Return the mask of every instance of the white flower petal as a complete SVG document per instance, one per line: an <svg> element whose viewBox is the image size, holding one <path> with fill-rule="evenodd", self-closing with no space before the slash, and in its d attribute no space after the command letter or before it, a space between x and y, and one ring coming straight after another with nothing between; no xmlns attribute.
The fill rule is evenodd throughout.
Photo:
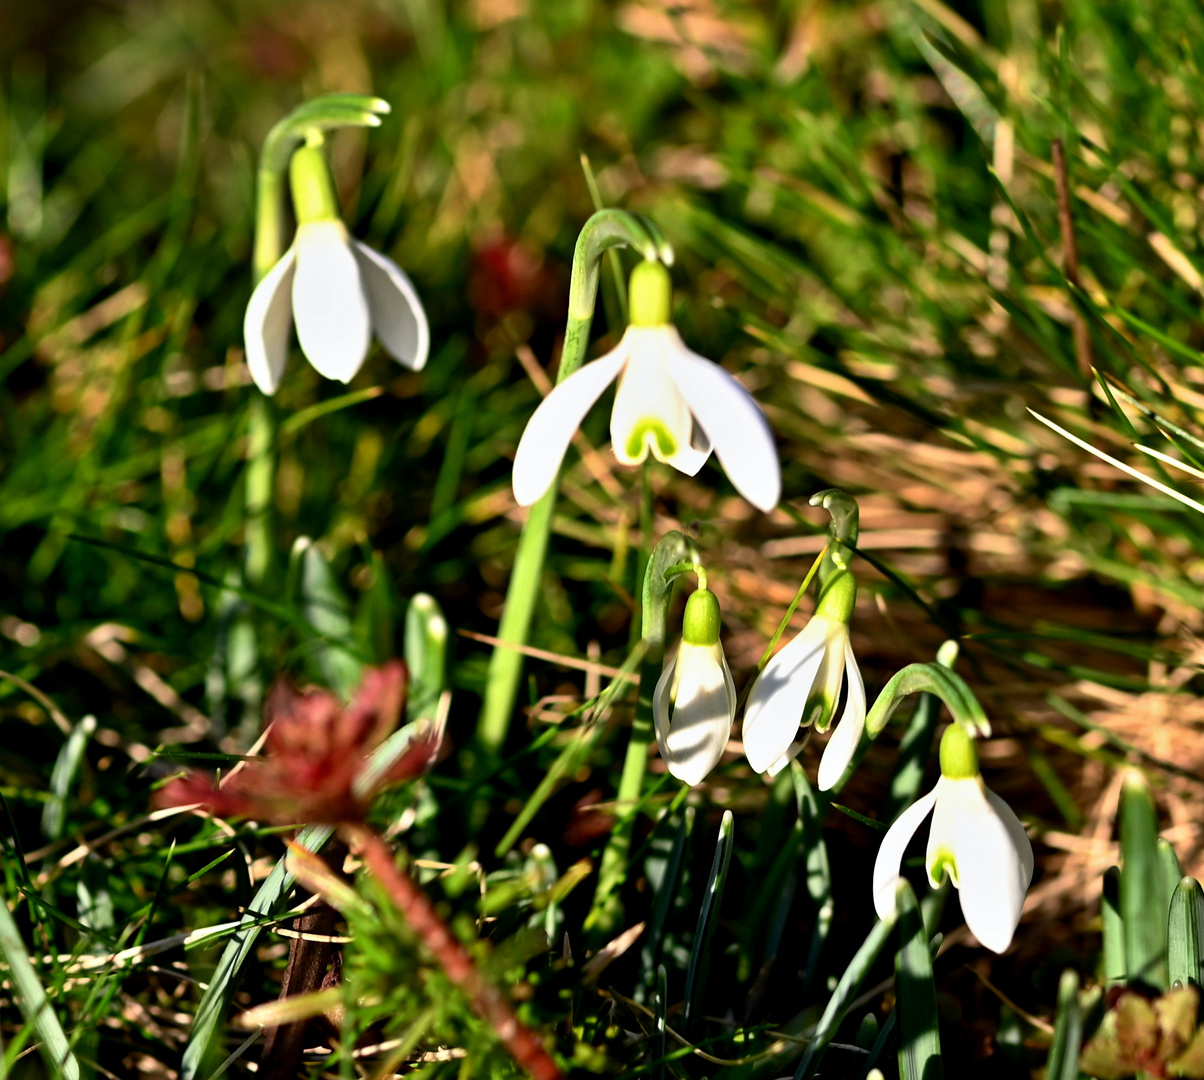
<svg viewBox="0 0 1204 1080"><path fill-rule="evenodd" d="M865 727L866 703L864 683L850 644L846 637L844 656L848 683L846 703L840 721L825 747L818 773L818 786L821 791L829 790L839 781L853 759Z"/></svg>
<svg viewBox="0 0 1204 1080"><path fill-rule="evenodd" d="M988 787L985 791L987 800L1006 826L1020 858L1020 866L1025 892L1031 882L1034 870L1034 859L1031 842L1023 825L1009 805Z"/></svg>
<svg viewBox="0 0 1204 1080"><path fill-rule="evenodd" d="M713 445L715 452L733 484L743 497L766 513L777 505L781 489L780 468L771 430L759 407L745 388L721 366L691 352L678 340L678 346L667 354L669 370L678 389Z"/></svg>
<svg viewBox="0 0 1204 1080"><path fill-rule="evenodd" d="M512 476L512 484L516 501L523 506L530 505L539 499L553 483L572 437L586 414L608 385L617 377L628 356L621 342L611 353L585 365L554 388L540 404L528 422L517 449Z"/></svg>
<svg viewBox="0 0 1204 1080"><path fill-rule="evenodd" d="M765 770L765 775L772 780L795 759L801 751L806 742L805 738L794 741L785 753Z"/></svg>
<svg viewBox="0 0 1204 1080"><path fill-rule="evenodd" d="M667 762L669 757L667 742L670 726L669 712L671 707L670 693L676 665L676 655L664 668L654 689L652 701L653 709L654 732L660 755Z"/></svg>
<svg viewBox="0 0 1204 1080"><path fill-rule="evenodd" d="M942 775L934 786L938 796L935 807L926 850L925 865L930 885L934 888L938 887L947 871L955 888L960 884L960 869L956 861L956 845L955 826L958 815L962 813L966 800L977 799L981 777L951 779Z"/></svg>
<svg viewBox="0 0 1204 1080"><path fill-rule="evenodd" d="M676 687L675 701L670 705L667 692L662 692L663 674L654 695L654 723L659 748L671 774L691 786L701 783L721 759L730 736L735 704L735 691L721 646L698 646L682 642L672 666L674 670L671 680Z"/></svg>
<svg viewBox="0 0 1204 1080"><path fill-rule="evenodd" d="M359 369L366 355L371 335L371 320L358 263L345 228L340 222L322 221L298 226L295 246L297 250L296 267L292 290L294 319L301 348L311 365L327 378L349 382Z"/></svg>
<svg viewBox="0 0 1204 1080"><path fill-rule="evenodd" d="M421 302L411 281L396 263L353 238L353 250L359 266L370 313L372 329L386 350L400 363L413 370L421 370L428 357L430 340L429 325Z"/></svg>
<svg viewBox="0 0 1204 1080"><path fill-rule="evenodd" d="M244 340L247 364L253 379L260 390L267 395L275 394L286 365L291 327L293 322L291 293L295 268L296 248L291 246L254 289L244 317Z"/></svg>
<svg viewBox="0 0 1204 1080"><path fill-rule="evenodd" d="M959 812L953 820L954 848L959 874L959 897L967 926L983 945L997 953L1002 953L1008 948L1020 919L1032 865L1031 845L1011 810L996 797L992 797L978 777L978 781L956 781L967 786L964 793L959 792Z"/></svg>
<svg viewBox="0 0 1204 1080"><path fill-rule="evenodd" d="M680 340L671 326L639 327L631 326L624 334L623 342L627 349L628 362L619 379L611 419L612 449L619 463L630 466L643 462L650 448L656 459L675 465L680 457L685 472L697 472L702 463L691 445L694 424L686 401L678 390L665 359L676 341ZM672 445L662 447L659 436L667 437Z"/></svg>
<svg viewBox="0 0 1204 1080"><path fill-rule="evenodd" d="M828 639L831 621L814 616L793 640L772 657L753 685L746 705L743 726L743 743L746 756L755 771L764 772L788 751L799 729L804 707L828 648Z"/></svg>
<svg viewBox="0 0 1204 1080"><path fill-rule="evenodd" d="M873 895L876 912L881 919L894 917L896 906L896 888L901 875L902 858L906 847L924 819L934 806L940 782L937 787L914 803L895 820L883 839L876 858L873 875Z"/></svg>

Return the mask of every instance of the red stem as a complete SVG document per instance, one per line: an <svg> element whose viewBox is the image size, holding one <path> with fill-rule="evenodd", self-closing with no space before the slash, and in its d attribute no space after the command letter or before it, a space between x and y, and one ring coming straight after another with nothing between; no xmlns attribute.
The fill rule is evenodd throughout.
<svg viewBox="0 0 1204 1080"><path fill-rule="evenodd" d="M364 825L345 826L345 833L354 850L358 851L370 871L383 886L410 927L437 960L453 983L466 993L478 1014L492 1026L517 1063L537 1080L562 1080L562 1073L537 1036L518 1020L505 996L481 975L469 954L440 917L425 892L396 864L393 853L380 836Z"/></svg>

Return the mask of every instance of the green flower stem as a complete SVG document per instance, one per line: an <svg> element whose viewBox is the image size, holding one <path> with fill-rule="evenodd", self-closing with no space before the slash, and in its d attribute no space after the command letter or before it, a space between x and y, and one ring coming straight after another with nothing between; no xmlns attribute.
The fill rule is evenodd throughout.
<svg viewBox="0 0 1204 1080"><path fill-rule="evenodd" d="M826 544L814 561L770 640L757 665L758 672L762 671L771 658L777 645L784 633L815 575L828 556L830 544Z"/></svg>
<svg viewBox="0 0 1204 1080"><path fill-rule="evenodd" d="M255 393L251 399L248 418L245 505L246 514L244 571L247 584L253 588L264 585L272 560L272 537L270 517L274 476L274 464L275 420L270 402L263 394Z"/></svg>
<svg viewBox="0 0 1204 1080"><path fill-rule="evenodd" d="M642 664L637 705L616 800L616 821L601 860L597 887L590 911L584 923L586 929L609 934L621 920L623 911L619 890L625 878L635 824L641 807L641 796L653 730L652 695L663 666L666 639L667 611L675 579L682 573L694 570L699 566L694 542L673 530L660 541L649 559L642 591L642 633L647 650Z"/></svg>
<svg viewBox="0 0 1204 1080"><path fill-rule="evenodd" d="M829 530L830 537L825 557L820 568L819 583L821 592L835 573L847 572L859 533L859 506L854 498L837 489L828 489L811 496L809 505L822 507L832 515Z"/></svg>
<svg viewBox="0 0 1204 1080"><path fill-rule="evenodd" d="M526 644L540 587L559 484L558 478L530 511L521 535L498 633L499 643L491 654L482 709L478 721L476 740L480 768L496 758L505 742L518 693L524 655L514 647ZM654 223L618 209L604 209L594 214L580 231L574 255L565 339L557 377L557 386L575 372L585 360L598 289L601 258L607 250L622 245L633 247L646 258L672 263L672 251Z"/></svg>
<svg viewBox="0 0 1204 1080"><path fill-rule="evenodd" d="M287 219L284 197L289 163L294 149L313 132L320 132L346 126L379 126L381 116L390 112L389 103L367 95L340 93L325 95L302 104L272 127L264 142L257 170L255 236L253 255L253 274L256 285L284 254Z"/></svg>
<svg viewBox="0 0 1204 1080"><path fill-rule="evenodd" d="M303 141L320 141L322 131L343 126L379 126L380 116L389 112L391 107L381 99L359 94L329 94L304 103L274 125L263 143L257 171L254 246L252 261L253 283L257 285L285 253L288 218L284 199L292 154ZM253 395L248 420L247 469L245 502L247 519L245 566L246 581L253 587L263 584L270 568L272 552L270 514L274 477L275 416L261 394Z"/></svg>

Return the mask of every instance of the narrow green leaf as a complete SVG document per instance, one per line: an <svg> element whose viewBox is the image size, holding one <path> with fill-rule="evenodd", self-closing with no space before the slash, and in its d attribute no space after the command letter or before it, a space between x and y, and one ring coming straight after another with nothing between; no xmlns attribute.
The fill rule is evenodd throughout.
<svg viewBox="0 0 1204 1080"><path fill-rule="evenodd" d="M663 964L657 967L656 978L656 991L654 1005L654 1015L659 1044L657 1057L663 1060L667 1053L667 1043L666 1020L668 1001L668 983L666 970ZM666 1069L662 1066L659 1073L663 1080Z"/></svg>
<svg viewBox="0 0 1204 1080"><path fill-rule="evenodd" d="M867 1013L863 1018L859 1026L854 1042L856 1046L869 1051L876 1040L879 1033L879 1024L875 1013Z"/></svg>
<svg viewBox="0 0 1204 1080"><path fill-rule="evenodd" d="M1204 966L1201 955L1201 934L1204 929L1204 893L1199 882L1191 876L1184 876L1172 893L1169 913L1167 938L1168 976L1171 984L1193 985L1198 988L1204 985Z"/></svg>
<svg viewBox="0 0 1204 1080"><path fill-rule="evenodd" d="M644 656L644 650L638 646L627 658L620 672L597 699L586 722L572 733L570 740L545 774L495 849L495 856L501 858L513 847L537 812L555 792L565 777L573 774L581 764L588 760L594 746L607 726L598 722L616 696L630 683L632 675Z"/></svg>
<svg viewBox="0 0 1204 1080"><path fill-rule="evenodd" d="M729 809L723 815L711 870L702 903L687 971L684 999L683 1029L688 1033L694 1027L697 1015L703 1004L710 958L710 944L718 923L718 913L727 877L734 841L734 821L732 813Z"/></svg>
<svg viewBox="0 0 1204 1080"><path fill-rule="evenodd" d="M407 608L405 618L404 654L409 673L407 716L412 721L421 719L434 720L438 709L438 704L446 685L448 626L437 602L429 594L419 593L412 598Z"/></svg>
<svg viewBox="0 0 1204 1080"><path fill-rule="evenodd" d="M380 665L396 656L396 613L397 607L382 554L374 549L370 556L370 582L360 594L354 617L356 640L363 657L370 663ZM414 676L411 668L407 693L407 712L409 712L414 693Z"/></svg>
<svg viewBox="0 0 1204 1080"><path fill-rule="evenodd" d="M1126 976L1125 937L1124 925L1120 907L1120 867L1113 866L1104 873L1101 900L1101 912L1104 978L1107 985L1112 985L1123 982Z"/></svg>
<svg viewBox="0 0 1204 1080"><path fill-rule="evenodd" d="M806 1080L815 1076L827 1047L834 1037L849 1006L858 993L864 980L875 963L895 925L895 920L877 921L841 977L827 1004L809 1044L795 1072L793 1080Z"/></svg>
<svg viewBox="0 0 1204 1080"><path fill-rule="evenodd" d="M17 1003L25 1020L38 1034L41 1052L51 1076L65 1080L80 1080L80 1068L57 1016L32 965L17 926L11 915L7 902L0 902L0 950L5 958Z"/></svg>
<svg viewBox="0 0 1204 1080"><path fill-rule="evenodd" d="M306 618L326 640L316 646L312 655L323 678L331 689L344 698L350 698L362 676L362 663L352 652L336 642L353 640L353 626L347 598L336 580L324 555L314 542L307 537L299 537L294 545L293 551L299 564L302 607Z"/></svg>
<svg viewBox="0 0 1204 1080"><path fill-rule="evenodd" d="M296 879L287 871L283 857L278 862L256 893L241 921L245 927L234 932L224 949L197 1009L182 1060L181 1080L194 1080L207 1075L219 1062L222 1049L221 1036L227 1014L237 988L244 964L253 952L261 929L260 921L284 909L286 899ZM318 852L334 832L331 827L310 825L298 835L294 845Z"/></svg>
<svg viewBox="0 0 1204 1080"><path fill-rule="evenodd" d="M1173 894L1184 876L1182 868L1173 846L1163 837L1159 836L1157 840L1157 851L1159 864L1162 874L1163 894L1169 907Z"/></svg>
<svg viewBox="0 0 1204 1080"><path fill-rule="evenodd" d="M826 846L822 834L822 813L821 804L802 767L796 761L791 763L791 774L795 787L799 819L802 829L806 889L815 915L815 923L809 947L803 982L804 994L812 986L819 970L819 963L831 926L834 910L831 888L831 875Z"/></svg>
<svg viewBox="0 0 1204 1080"><path fill-rule="evenodd" d="M1079 1055L1082 1032L1082 1019L1078 996L1079 982L1077 973L1067 969L1060 978L1054 1035L1048 1057L1045 1076L1047 1080L1079 1080Z"/></svg>
<svg viewBox="0 0 1204 1080"><path fill-rule="evenodd" d="M643 941L641 959L641 970L650 973L656 971L660 962L666 926L677 896L688 843L693 828L695 813L694 807L685 807L673 839L659 882L655 884L656 891L651 914Z"/></svg>
<svg viewBox="0 0 1204 1080"><path fill-rule="evenodd" d="M43 806L42 829L47 839L53 841L61 837L65 823L67 802L76 779L89 739L97 728L96 716L88 715L75 725L56 758L50 781L50 797Z"/></svg>
<svg viewBox="0 0 1204 1080"><path fill-rule="evenodd" d="M939 1080L943 1077L935 988L929 944L919 906L909 882L900 881L896 895L900 936L900 947L896 955L896 992L899 1017L900 1041L898 1056L901 1080Z"/></svg>
<svg viewBox="0 0 1204 1080"><path fill-rule="evenodd" d="M1147 784L1139 771L1131 770L1125 775L1120 800L1120 841L1122 858L1120 880L1120 910L1124 926L1124 933L1127 982L1139 981L1159 989L1167 987L1166 952L1166 913L1168 908L1157 848L1157 827L1155 806Z"/></svg>
<svg viewBox="0 0 1204 1080"><path fill-rule="evenodd" d="M881 1077L882 1073L876 1068L877 1064L889 1050L896 1036L898 1019L898 1012L897 1008L890 1012L877 1035L857 1076L856 1080L869 1080L871 1074L875 1077Z"/></svg>

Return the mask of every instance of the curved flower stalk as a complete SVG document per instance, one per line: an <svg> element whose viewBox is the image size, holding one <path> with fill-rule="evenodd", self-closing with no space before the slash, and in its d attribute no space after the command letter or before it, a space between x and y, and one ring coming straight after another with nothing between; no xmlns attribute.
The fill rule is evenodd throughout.
<svg viewBox="0 0 1204 1080"><path fill-rule="evenodd" d="M1034 866L1032 847L1022 824L1005 802L987 788L980 774L973 739L958 722L947 727L940 744L941 775L934 788L900 815L884 837L874 866L873 898L879 917L885 919L894 915L896 886L900 878L904 849L930 811L932 816L925 863L930 884L936 888L947 874L959 892L965 923L983 945L999 954L1008 948L1018 924Z"/></svg>
<svg viewBox="0 0 1204 1080"><path fill-rule="evenodd" d="M620 464L637 465L650 454L688 475L696 474L713 450L741 495L764 512L775 508L780 495L780 469L771 431L754 399L735 378L718 365L688 350L670 320L671 283L664 265L647 260L634 269L629 283L631 323L615 350L584 367L558 385L535 410L519 443L513 473L513 492L520 505L533 505L553 484L572 436L594 403L613 381L618 383L611 419L612 448Z"/></svg>
<svg viewBox="0 0 1204 1080"><path fill-rule="evenodd" d="M828 731L846 678L848 685L844 710L822 756L818 777L818 788L829 791L841 778L853 758L865 728L866 712L865 686L850 642L849 624L856 602L856 581L848 567L850 544L855 542L858 516L856 502L842 492L826 491L811 498L812 505L823 505L833 513L832 540L819 568L820 594L813 617L799 634L767 662L750 690L744 718L743 737L745 753L753 769L775 777L801 750L800 727Z"/></svg>
<svg viewBox="0 0 1204 1080"><path fill-rule="evenodd" d="M394 262L351 237L340 218L333 180L322 150L321 131L310 131L306 144L295 151L288 166L297 226L294 242L256 285L243 320L248 368L260 391L271 396L278 388L287 360L291 325L295 325L302 352L316 370L325 377L348 383L363 364L373 334L396 360L414 371L424 366L429 350L429 326L419 298L409 278Z"/></svg>
<svg viewBox="0 0 1204 1080"><path fill-rule="evenodd" d="M700 586L687 600L683 621L682 638L675 655L665 667L654 690L653 701L654 730L660 753L672 775L691 786L701 783L721 759L729 739L737 701L733 679L720 641L720 611L717 599L705 586L705 577L699 569Z"/></svg>

